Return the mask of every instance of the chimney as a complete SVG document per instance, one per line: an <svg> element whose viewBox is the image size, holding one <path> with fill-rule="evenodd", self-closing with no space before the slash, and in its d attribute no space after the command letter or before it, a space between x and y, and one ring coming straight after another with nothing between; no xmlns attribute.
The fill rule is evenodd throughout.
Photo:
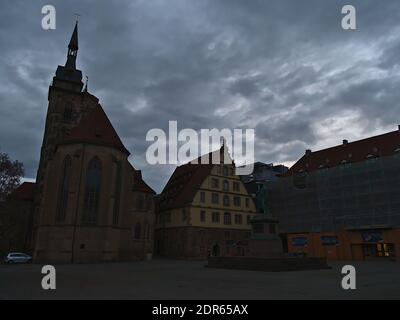
<svg viewBox="0 0 400 320"><path fill-rule="evenodd" d="M310 155L311 155L312 151L313 150L307 149L305 153L307 156Z"/></svg>
<svg viewBox="0 0 400 320"><path fill-rule="evenodd" d="M347 145L349 143L348 140L343 140L343 145Z"/></svg>

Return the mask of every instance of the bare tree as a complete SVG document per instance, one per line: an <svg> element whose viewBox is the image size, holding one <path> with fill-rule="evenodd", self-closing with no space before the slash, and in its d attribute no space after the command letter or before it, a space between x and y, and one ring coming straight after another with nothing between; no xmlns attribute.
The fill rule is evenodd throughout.
<svg viewBox="0 0 400 320"><path fill-rule="evenodd" d="M23 163L17 160L13 161L10 158L8 154L4 153L0 153L0 200L4 200L8 195L20 185L21 181L24 171Z"/></svg>

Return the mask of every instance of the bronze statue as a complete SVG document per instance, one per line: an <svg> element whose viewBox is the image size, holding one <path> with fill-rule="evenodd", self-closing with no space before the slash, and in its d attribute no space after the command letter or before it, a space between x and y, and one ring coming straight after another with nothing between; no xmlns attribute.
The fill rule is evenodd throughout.
<svg viewBox="0 0 400 320"><path fill-rule="evenodd" d="M258 189L256 197L257 203L258 213L262 214L263 215L268 215L267 200L267 191L264 183L258 183Z"/></svg>

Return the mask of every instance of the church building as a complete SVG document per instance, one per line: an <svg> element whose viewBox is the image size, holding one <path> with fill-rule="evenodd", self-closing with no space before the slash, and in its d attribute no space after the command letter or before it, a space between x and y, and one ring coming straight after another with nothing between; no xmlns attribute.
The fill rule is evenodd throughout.
<svg viewBox="0 0 400 320"><path fill-rule="evenodd" d="M34 261L41 263L86 263L139 260L151 257L153 248L154 209L153 198L155 193L142 179L141 171L135 169L128 161L129 154L100 104L98 98L88 92L87 84L83 84L81 71L76 68L76 62L78 50L78 25L76 23L68 48L66 65L58 67L48 93L48 107L35 191L32 245Z"/></svg>

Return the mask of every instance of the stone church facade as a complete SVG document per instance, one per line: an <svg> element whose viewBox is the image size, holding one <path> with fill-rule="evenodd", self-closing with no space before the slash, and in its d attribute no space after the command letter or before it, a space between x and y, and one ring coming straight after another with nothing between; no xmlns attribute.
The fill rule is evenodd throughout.
<svg viewBox="0 0 400 320"><path fill-rule="evenodd" d="M88 92L82 81L82 72L75 67L78 49L78 26L76 25L69 44L66 64L58 67L49 90L48 99L49 103L34 196L34 213L32 239L33 260L37 262L68 263L85 263L139 260L151 256L153 249L154 208L153 197L155 193L143 180L140 171L135 169L128 161L129 152L123 144L96 97Z"/></svg>

